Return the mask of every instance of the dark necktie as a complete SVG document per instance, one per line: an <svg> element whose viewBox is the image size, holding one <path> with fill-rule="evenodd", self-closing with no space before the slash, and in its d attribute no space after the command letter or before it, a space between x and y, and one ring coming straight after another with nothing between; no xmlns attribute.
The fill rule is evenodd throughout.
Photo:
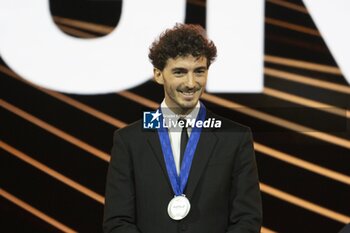
<svg viewBox="0 0 350 233"><path fill-rule="evenodd" d="M186 125L186 120L182 118L181 119L180 117L179 122L182 121L184 122L184 127L182 128L180 144L180 169L181 167L182 162L184 155L184 154L188 140L188 135Z"/></svg>

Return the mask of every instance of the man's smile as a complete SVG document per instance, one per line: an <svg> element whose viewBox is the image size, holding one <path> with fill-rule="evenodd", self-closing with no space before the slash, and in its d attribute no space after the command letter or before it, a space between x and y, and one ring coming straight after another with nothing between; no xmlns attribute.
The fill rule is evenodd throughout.
<svg viewBox="0 0 350 233"><path fill-rule="evenodd" d="M197 89L195 90L178 90L178 91L182 96L185 99L189 100L193 99L196 93L196 92L200 91Z"/></svg>

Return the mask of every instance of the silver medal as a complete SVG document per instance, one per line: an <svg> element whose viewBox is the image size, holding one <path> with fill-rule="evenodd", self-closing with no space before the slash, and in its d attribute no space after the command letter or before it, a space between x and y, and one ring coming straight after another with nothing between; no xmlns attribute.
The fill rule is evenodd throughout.
<svg viewBox="0 0 350 233"><path fill-rule="evenodd" d="M186 217L190 210L191 206L189 201L184 194L180 196L176 196L169 202L168 209L168 213L171 218L175 220L180 220Z"/></svg>

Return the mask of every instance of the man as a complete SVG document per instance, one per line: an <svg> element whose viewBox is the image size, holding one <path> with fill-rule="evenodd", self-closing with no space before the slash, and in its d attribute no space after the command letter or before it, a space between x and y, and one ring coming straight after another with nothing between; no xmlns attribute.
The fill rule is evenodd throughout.
<svg viewBox="0 0 350 233"><path fill-rule="evenodd" d="M104 222L104 231L116 233L172 233L179 232L202 233L229 233L260 232L262 218L261 201L251 133L249 128L214 114L205 108L199 99L205 89L209 66L216 56L216 48L212 41L207 40L203 27L192 25L178 24L173 28L165 31L151 46L149 56L154 68L154 80L164 86L165 98L157 112L153 112L151 121L160 123L153 130L144 129L141 120L115 132L111 160L107 177Z"/></svg>

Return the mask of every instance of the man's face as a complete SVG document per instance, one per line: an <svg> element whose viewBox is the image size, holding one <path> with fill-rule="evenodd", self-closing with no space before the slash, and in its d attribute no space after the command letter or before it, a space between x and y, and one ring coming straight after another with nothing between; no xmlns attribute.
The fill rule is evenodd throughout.
<svg viewBox="0 0 350 233"><path fill-rule="evenodd" d="M208 71L207 62L207 58L203 56L199 57L194 57L191 55L182 57L178 57L174 59L169 58L163 70L154 69L155 80L160 84L164 85L165 97L165 103L177 113L185 113L195 107L206 86Z"/></svg>

